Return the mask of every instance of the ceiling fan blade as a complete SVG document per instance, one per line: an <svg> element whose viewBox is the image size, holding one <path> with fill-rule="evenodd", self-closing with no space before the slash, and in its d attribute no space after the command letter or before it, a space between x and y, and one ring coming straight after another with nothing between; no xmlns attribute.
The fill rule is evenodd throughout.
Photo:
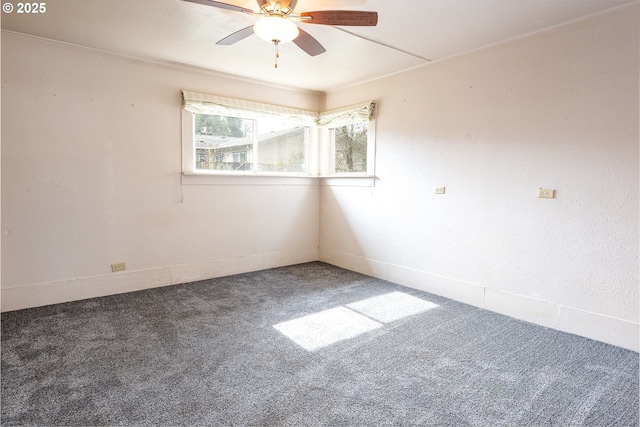
<svg viewBox="0 0 640 427"><path fill-rule="evenodd" d="M315 56L325 52L326 50L316 39L304 30L299 28L299 33L298 37L293 40L296 45L304 51L311 56Z"/></svg>
<svg viewBox="0 0 640 427"><path fill-rule="evenodd" d="M304 4L305 8L311 9L320 8L334 8L347 7L360 6L366 4L368 0L304 0Z"/></svg>
<svg viewBox="0 0 640 427"><path fill-rule="evenodd" d="M304 12L300 13L300 16L307 16L312 18L309 20L305 20L304 23L344 26L377 26L378 16L377 12L359 11L331 10L326 11L320 11Z"/></svg>
<svg viewBox="0 0 640 427"><path fill-rule="evenodd" d="M235 32L224 38L215 43L221 45L230 45L235 43L253 34L254 34L253 25L248 27L244 28Z"/></svg>
<svg viewBox="0 0 640 427"><path fill-rule="evenodd" d="M237 6L225 3L212 0L182 0L203 5L215 7L230 10L247 13L253 12L252 10Z"/></svg>

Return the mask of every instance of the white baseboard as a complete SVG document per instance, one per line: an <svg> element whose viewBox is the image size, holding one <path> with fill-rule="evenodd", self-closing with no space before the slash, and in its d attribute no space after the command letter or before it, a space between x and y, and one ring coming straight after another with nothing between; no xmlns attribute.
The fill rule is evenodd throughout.
<svg viewBox="0 0 640 427"><path fill-rule="evenodd" d="M569 307L560 307L559 321L561 330L633 350L639 352L640 343L639 324L620 319L578 309Z"/></svg>
<svg viewBox="0 0 640 427"><path fill-rule="evenodd" d="M347 269L409 287L438 295L519 319L561 331L571 333L638 352L640 348L640 325L634 322L569 307L538 299L506 292L477 284L437 275L432 273L331 250L322 250L319 255L321 261Z"/></svg>
<svg viewBox="0 0 640 427"><path fill-rule="evenodd" d="M3 312L105 296L213 278L314 261L319 260L317 247L305 250L292 250L228 259L222 259L150 269L133 271L128 270L99 276L70 279L2 288L0 292L0 310Z"/></svg>
<svg viewBox="0 0 640 427"><path fill-rule="evenodd" d="M0 308L2 312L54 304L109 295L135 291L169 285L171 284L171 273L170 268L162 268L134 271L125 271L99 276L69 279L51 282L38 283L0 289Z"/></svg>
<svg viewBox="0 0 640 427"><path fill-rule="evenodd" d="M318 247L305 250L294 250L255 255L230 259L223 259L193 263L177 265L171 267L173 284L186 283L218 277L222 277L232 275L303 263L310 262L318 260Z"/></svg>

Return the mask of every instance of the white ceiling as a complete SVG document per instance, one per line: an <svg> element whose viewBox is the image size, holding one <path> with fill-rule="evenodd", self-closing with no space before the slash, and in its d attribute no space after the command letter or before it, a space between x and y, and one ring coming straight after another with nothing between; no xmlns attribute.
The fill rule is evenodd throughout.
<svg viewBox="0 0 640 427"><path fill-rule="evenodd" d="M379 18L377 27L335 27L307 24L299 24L326 48L327 52L315 57L309 56L292 43L280 45L279 68L274 69L274 47L253 35L231 46L216 46L216 41L255 22L255 16L178 0L52 0L46 2L47 12L38 15L10 13L2 13L3 29L163 62L184 64L285 86L325 92L422 65L430 61L441 59L579 19L639 0L299 0L296 12L329 9L343 9L378 11ZM227 3L258 10L256 0L228 0ZM343 29L358 34L365 38L346 33Z"/></svg>

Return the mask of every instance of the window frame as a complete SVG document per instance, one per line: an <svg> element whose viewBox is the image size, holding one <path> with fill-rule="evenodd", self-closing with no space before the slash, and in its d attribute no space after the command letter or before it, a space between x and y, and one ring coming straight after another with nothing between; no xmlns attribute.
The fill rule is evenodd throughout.
<svg viewBox="0 0 640 427"><path fill-rule="evenodd" d="M375 186L376 146L376 102L372 100L353 105L319 113L275 105L224 97L203 93L183 91L182 122L182 183L201 185L317 185L342 186ZM195 114L207 114L236 117L257 121L261 117L271 117L307 128L308 142L306 149L307 172L261 172L258 165L250 171L207 170L197 169L195 138ZM341 126L338 122L347 123L353 122L367 122L367 170L363 172L335 172L332 163L335 155L331 129Z"/></svg>
<svg viewBox="0 0 640 427"><path fill-rule="evenodd" d="M375 124L375 118L373 118L367 122L367 147L366 152L367 166L366 171L358 172L335 172L335 127L328 128L328 135L327 140L328 146L325 152L327 156L326 167L325 173L322 175L328 177L371 177L375 176Z"/></svg>
<svg viewBox="0 0 640 427"><path fill-rule="evenodd" d="M253 163L251 170L232 171L224 170L211 170L197 169L197 156L195 144L196 140L195 127L195 115L198 114L182 108L182 174L188 176L194 175L209 176L240 177L252 176L257 177L294 177L317 178L317 140L315 128L311 126L304 126L308 136L307 147L305 148L307 172L279 172L275 171L263 172ZM257 119L253 118L245 118L254 121L254 148L257 144ZM258 149L254 149L254 157L258 154ZM239 114L233 117L240 116Z"/></svg>

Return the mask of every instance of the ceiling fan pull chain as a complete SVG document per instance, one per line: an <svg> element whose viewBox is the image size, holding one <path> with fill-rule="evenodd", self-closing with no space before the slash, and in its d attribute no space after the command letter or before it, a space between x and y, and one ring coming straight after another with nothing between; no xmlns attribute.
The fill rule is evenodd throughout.
<svg viewBox="0 0 640 427"><path fill-rule="evenodd" d="M275 50L275 61L274 68L278 68L279 49L278 46L279 42L278 40L274 40Z"/></svg>

